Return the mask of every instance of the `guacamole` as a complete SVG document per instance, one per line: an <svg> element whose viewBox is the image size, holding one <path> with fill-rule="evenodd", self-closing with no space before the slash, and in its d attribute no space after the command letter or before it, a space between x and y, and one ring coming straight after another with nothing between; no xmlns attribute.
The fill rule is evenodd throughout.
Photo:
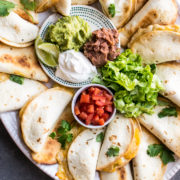
<svg viewBox="0 0 180 180"><path fill-rule="evenodd" d="M59 45L60 50L61 52L72 49L78 51L89 38L91 35L91 31L90 27L86 21L85 21L81 18L77 16L71 16L73 17L68 16L60 19L55 23L57 24L50 25L48 30L47 39L50 42Z"/></svg>

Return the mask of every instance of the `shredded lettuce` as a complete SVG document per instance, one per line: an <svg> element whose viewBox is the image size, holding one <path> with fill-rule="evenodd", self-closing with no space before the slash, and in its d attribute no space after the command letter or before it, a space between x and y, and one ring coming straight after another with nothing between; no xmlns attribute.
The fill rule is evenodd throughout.
<svg viewBox="0 0 180 180"><path fill-rule="evenodd" d="M155 69L156 69L155 65L149 65L143 66L141 57L137 54L134 54L128 49L124 52L113 61L108 61L106 65L99 69L101 76L97 76L93 79L93 83L101 84L106 86L113 90L115 94L115 105L118 111L122 113L127 117L137 117L143 113L153 114L154 105L157 105L157 97L159 91L163 90L163 86L160 80L155 73Z"/></svg>

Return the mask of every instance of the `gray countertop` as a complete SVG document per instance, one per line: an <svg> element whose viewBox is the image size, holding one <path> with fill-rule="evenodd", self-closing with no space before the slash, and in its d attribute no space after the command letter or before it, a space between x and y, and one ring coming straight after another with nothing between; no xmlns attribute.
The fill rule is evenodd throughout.
<svg viewBox="0 0 180 180"><path fill-rule="evenodd" d="M0 120L0 180L51 180L51 178L46 175L33 164L28 160L25 156L18 148L8 134ZM180 171L171 179L172 180L180 180Z"/></svg>

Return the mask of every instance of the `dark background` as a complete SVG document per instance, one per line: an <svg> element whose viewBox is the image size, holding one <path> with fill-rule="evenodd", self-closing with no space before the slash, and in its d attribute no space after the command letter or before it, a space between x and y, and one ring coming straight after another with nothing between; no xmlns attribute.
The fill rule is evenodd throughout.
<svg viewBox="0 0 180 180"><path fill-rule="evenodd" d="M53 180L48 176L46 175L33 164L28 160L25 156L18 148L8 134L0 120L0 180ZM180 171L171 179L172 180L180 180Z"/></svg>

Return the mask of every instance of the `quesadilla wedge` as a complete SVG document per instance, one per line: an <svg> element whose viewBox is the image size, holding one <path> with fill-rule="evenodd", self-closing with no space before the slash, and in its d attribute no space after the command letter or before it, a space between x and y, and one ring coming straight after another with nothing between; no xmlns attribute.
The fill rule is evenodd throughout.
<svg viewBox="0 0 180 180"><path fill-rule="evenodd" d="M45 86L39 82L33 80L25 79L24 78L23 84L19 84L10 80L10 75L4 73L0 73L0 105L0 113L3 112L17 110L21 108L28 100L28 99L37 94L47 89L46 86Z"/></svg>
<svg viewBox="0 0 180 180"><path fill-rule="evenodd" d="M48 82L48 78L41 68L38 62L36 57L34 48L33 46L24 48L18 48L10 47L6 45L2 44L0 44L0 72L4 72L5 73L18 75L24 77L31 79L37 80L45 82Z"/></svg>
<svg viewBox="0 0 180 180"><path fill-rule="evenodd" d="M33 45L33 40L35 40L38 34L39 29L38 26L35 25L21 18L20 16L13 12L11 12L8 16L2 17L0 17L0 41L8 45L16 47L26 47L31 45L32 43Z"/></svg>
<svg viewBox="0 0 180 180"><path fill-rule="evenodd" d="M46 142L46 140L49 135L54 129L62 113L71 99L73 95L72 93L64 91L58 88L53 88L45 91L41 93L32 99L28 104L21 114L21 127L23 138L26 144L32 151L36 153L40 152L43 148Z"/></svg>
<svg viewBox="0 0 180 180"><path fill-rule="evenodd" d="M100 3L104 12L112 21L117 28L119 28L123 26L131 17L133 14L135 10L135 5L136 1L134 0L116 0L112 1L106 0L100 0ZM112 3L115 7L115 14L113 18L112 15L109 9L112 5Z"/></svg>
<svg viewBox="0 0 180 180"><path fill-rule="evenodd" d="M70 15L71 5L71 0L59 0L55 5L56 8L59 13L65 16L69 16Z"/></svg>
<svg viewBox="0 0 180 180"><path fill-rule="evenodd" d="M176 62L169 62L167 63L159 64L158 63L156 72L158 76L161 80L165 89L164 91L160 92L161 94L167 98L180 107L180 90L179 92L180 86L180 63Z"/></svg>
<svg viewBox="0 0 180 180"><path fill-rule="evenodd" d="M73 5L89 5L94 3L98 0L72 0L71 3Z"/></svg>
<svg viewBox="0 0 180 180"><path fill-rule="evenodd" d="M111 123L108 125L103 143L100 152L98 159L97 168L97 170L102 171L109 172L113 172L118 169L126 165L133 158L134 158L138 150L139 145L140 141L140 127L137 121L133 119L129 118L126 118L119 114L117 114ZM115 152L113 151L117 152L114 154L110 152Z"/></svg>
<svg viewBox="0 0 180 180"><path fill-rule="evenodd" d="M98 134L103 133L104 131L104 129L95 129L89 130L91 129L86 129L76 137L76 138L71 145L69 149L67 158L68 160L68 164L69 170L75 180L94 180L95 177L96 165L101 144L101 142L97 142L96 137L97 139Z"/></svg>
<svg viewBox="0 0 180 180"><path fill-rule="evenodd" d="M37 13L45 11L49 8L50 8L56 4L59 0L35 0L36 2L36 12L39 12Z"/></svg>
<svg viewBox="0 0 180 180"><path fill-rule="evenodd" d="M178 60L180 59L180 54L179 50L180 46L180 26L176 25L169 25L165 26L159 25L155 24L157 25L151 25L147 28L141 29L133 36L130 43L129 42L129 47L134 53L138 53L142 57L143 61L143 63L148 64L153 64L153 63L157 64L169 61Z"/></svg>
<svg viewBox="0 0 180 180"><path fill-rule="evenodd" d="M134 178L136 180L159 180L163 179L163 176L165 172L167 166L163 165L162 161L159 156L153 157L151 157L147 154L148 146L154 144L160 144L160 142L149 132L144 128L142 126L142 134L140 146L138 152L136 156L133 160L133 164Z"/></svg>
<svg viewBox="0 0 180 180"><path fill-rule="evenodd" d="M161 25L173 24L176 20L178 11L177 6L175 0L149 0L142 8L142 9L135 14L135 15L123 28L119 29L120 37L120 43L122 47L126 47L128 42L134 33L140 28L144 28L152 24L163 24Z"/></svg>
<svg viewBox="0 0 180 180"><path fill-rule="evenodd" d="M116 170L116 171L112 173L104 172L100 172L100 180L133 180L133 178L131 172L130 166L128 163L127 165L121 168Z"/></svg>
<svg viewBox="0 0 180 180"><path fill-rule="evenodd" d="M180 157L180 129L180 108L178 107L177 107L169 102L168 101L168 104L166 100L161 98L160 100L163 102L166 102L165 105L157 105L154 110L155 113L151 115L145 114L138 118L139 122L145 127L153 134L173 152L179 157ZM176 110L177 112L177 117L173 116L164 115L164 117L159 116L160 111L162 114L162 110L165 110L165 108L171 108L169 107L173 107L173 111ZM172 108L167 110L172 110Z"/></svg>

